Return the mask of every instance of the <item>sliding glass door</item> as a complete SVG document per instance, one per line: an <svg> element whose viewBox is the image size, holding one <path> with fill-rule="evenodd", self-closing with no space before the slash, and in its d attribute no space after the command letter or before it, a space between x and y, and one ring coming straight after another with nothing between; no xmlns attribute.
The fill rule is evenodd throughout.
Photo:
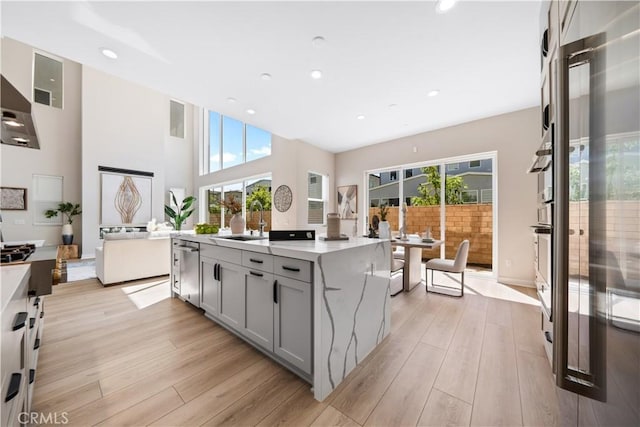
<svg viewBox="0 0 640 427"><path fill-rule="evenodd" d="M444 209L445 235L445 257L451 259L455 258L458 247L463 240L469 240L469 246L468 265L476 271L491 271L493 262L493 158L481 158L445 164L446 176L444 185L445 197Z"/></svg>
<svg viewBox="0 0 640 427"><path fill-rule="evenodd" d="M383 220L384 214L380 212L386 212L386 219L390 224L390 228L393 232L399 230L400 225L399 218L399 211L401 196L400 192L401 170L388 170L372 172L367 175L368 181L368 203L369 209L368 216L365 220L365 224L368 233L369 225L377 230L377 222Z"/></svg>
<svg viewBox="0 0 640 427"><path fill-rule="evenodd" d="M374 215L380 218L380 206L385 205L390 207L387 217L392 230L398 230L404 225L407 233L424 237L429 233L432 238L446 241L439 250L423 250L423 259L442 257L453 259L461 242L466 239L470 241L468 265L473 271L492 272L493 268L494 248L495 185L497 181L494 171L495 153L485 155L469 156L442 160L386 170L372 171L367 174L369 213L368 223L371 223ZM403 224L400 208L403 202L407 204L406 224Z"/></svg>

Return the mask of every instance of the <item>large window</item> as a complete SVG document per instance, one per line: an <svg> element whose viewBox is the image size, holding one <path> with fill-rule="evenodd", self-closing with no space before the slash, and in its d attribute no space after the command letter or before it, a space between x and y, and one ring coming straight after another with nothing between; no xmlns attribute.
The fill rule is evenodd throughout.
<svg viewBox="0 0 640 427"><path fill-rule="evenodd" d="M34 91L33 98L36 103L38 103L59 108L63 107L63 62L38 53L34 53L34 60L33 89Z"/></svg>
<svg viewBox="0 0 640 427"><path fill-rule="evenodd" d="M308 224L324 224L326 199L326 185L324 176L313 172L308 172Z"/></svg>
<svg viewBox="0 0 640 427"><path fill-rule="evenodd" d="M271 134L264 130L229 117L224 116L214 111L207 111L206 118L205 136L204 159L202 166L202 174L210 173L238 165L267 156L271 155Z"/></svg>
<svg viewBox="0 0 640 427"><path fill-rule="evenodd" d="M251 161L263 157L271 155L271 134L264 130L250 125L246 125L246 162Z"/></svg>
<svg viewBox="0 0 640 427"><path fill-rule="evenodd" d="M174 100L170 100L170 136L181 138L185 138L185 130L184 126L185 122L185 107L183 103Z"/></svg>
<svg viewBox="0 0 640 427"><path fill-rule="evenodd" d="M369 209L366 227L375 225L374 215L380 219L381 206L386 204L389 208L386 214L392 230L398 230L404 226L408 234L421 234L429 230L434 238L444 240L445 244L440 249L440 255L450 259L454 258L460 242L466 239L470 241L469 262L478 271L493 270L496 240L494 230L494 221L496 210L494 205L496 176L494 167L496 158L494 152L470 156L426 162L418 167L414 165L384 170L371 171L364 177L368 182L367 196ZM423 258L433 258L439 255L436 251L423 250ZM401 213L399 200L407 204L406 219Z"/></svg>
<svg viewBox="0 0 640 427"><path fill-rule="evenodd" d="M222 158L223 168L228 168L240 164L244 162L243 151L243 123L237 120L223 116L222 123L222 148L223 154Z"/></svg>
<svg viewBox="0 0 640 427"><path fill-rule="evenodd" d="M246 221L246 228L250 230L258 230L260 217L257 203L252 216L249 208L254 200L258 200L263 208L263 218L266 223L265 231L269 231L271 223L271 202L272 198L271 187L271 176L269 175L207 187L201 190L201 197L208 201L206 211L203 220L211 224L217 225L221 227L229 227L229 222L232 215L219 203L223 200L227 200L231 197L238 201L242 208L242 214Z"/></svg>
<svg viewBox="0 0 640 427"><path fill-rule="evenodd" d="M220 114L209 110L208 119L209 126L208 129L208 146L209 158L208 171L209 173L217 171L221 169L221 160L220 153L222 145L221 144L221 131L222 127Z"/></svg>

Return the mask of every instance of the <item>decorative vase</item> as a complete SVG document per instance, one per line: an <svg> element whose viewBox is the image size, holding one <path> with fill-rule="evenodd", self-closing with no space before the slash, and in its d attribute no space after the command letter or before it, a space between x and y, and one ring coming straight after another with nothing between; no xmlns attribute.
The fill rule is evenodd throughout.
<svg viewBox="0 0 640 427"><path fill-rule="evenodd" d="M380 221L378 226L379 234L379 238L382 239L389 239L390 237L390 225L388 221Z"/></svg>
<svg viewBox="0 0 640 427"><path fill-rule="evenodd" d="M62 236L63 244L66 245L71 245L73 241L73 229L72 224L67 223L62 226Z"/></svg>
<svg viewBox="0 0 640 427"><path fill-rule="evenodd" d="M237 213L232 216L229 222L229 225L233 234L243 234L245 229L245 220L240 213Z"/></svg>

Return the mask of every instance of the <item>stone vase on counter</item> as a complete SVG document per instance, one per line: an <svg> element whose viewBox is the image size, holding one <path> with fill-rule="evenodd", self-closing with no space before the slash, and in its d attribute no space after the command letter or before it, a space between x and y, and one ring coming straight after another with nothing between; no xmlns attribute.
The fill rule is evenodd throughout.
<svg viewBox="0 0 640 427"><path fill-rule="evenodd" d="M384 239L388 239L391 237L390 234L390 225L388 221L380 221L379 225L378 226L379 234L379 238Z"/></svg>
<svg viewBox="0 0 640 427"><path fill-rule="evenodd" d="M62 226L62 240L64 245L71 245L73 241L73 229L72 224L68 223Z"/></svg>
<svg viewBox="0 0 640 427"><path fill-rule="evenodd" d="M232 216L229 222L229 225L233 234L243 234L245 229L245 220L240 213L237 213Z"/></svg>

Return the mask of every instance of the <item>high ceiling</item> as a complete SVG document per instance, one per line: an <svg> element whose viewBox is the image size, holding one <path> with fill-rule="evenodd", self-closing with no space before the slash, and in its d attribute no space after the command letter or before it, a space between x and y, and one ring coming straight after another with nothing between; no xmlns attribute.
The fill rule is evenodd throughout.
<svg viewBox="0 0 640 427"><path fill-rule="evenodd" d="M539 93L539 1L461 1L448 13L437 13L434 1L278 2L159 1L125 2L14 2L4 0L1 4L2 35L152 88L177 98L250 123L289 139L300 139L332 152L336 152L538 105ZM117 52L118 60L108 59L100 53L104 46ZM312 70L321 70L324 76L316 81L309 76ZM441 91L438 96L427 96L432 89ZM325 43L311 42L320 35ZM269 81L262 77L263 72L272 75Z"/></svg>

